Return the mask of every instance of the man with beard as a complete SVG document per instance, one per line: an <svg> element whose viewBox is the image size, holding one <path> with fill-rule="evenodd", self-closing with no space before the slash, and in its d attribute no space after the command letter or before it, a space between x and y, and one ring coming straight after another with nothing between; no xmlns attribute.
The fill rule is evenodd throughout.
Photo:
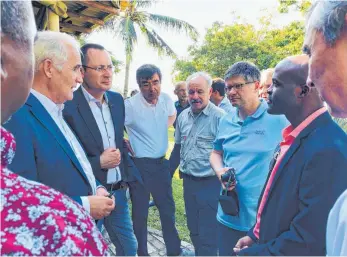
<svg viewBox="0 0 347 257"><path fill-rule="evenodd" d="M306 85L308 70L308 58L305 54L284 59L274 68L273 83L269 89L268 113L276 115L284 114L291 124L283 130L283 138L276 151L270 166L271 171L260 198L255 225L249 230L248 235L239 240L234 249L238 255L264 255L314 255L321 256L326 254L325 232L329 211L338 197L347 186L347 152L347 136L337 124L332 120L323 103L316 89Z"/></svg>

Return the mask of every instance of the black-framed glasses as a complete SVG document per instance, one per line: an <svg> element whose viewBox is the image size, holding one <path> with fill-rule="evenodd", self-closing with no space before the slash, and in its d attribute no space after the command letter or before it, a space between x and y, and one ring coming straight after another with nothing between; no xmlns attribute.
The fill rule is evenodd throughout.
<svg viewBox="0 0 347 257"><path fill-rule="evenodd" d="M113 65L109 65L105 66L106 65L101 65L96 67L92 67L84 65L81 65L85 68L93 69L94 70L98 72L112 71L114 70L114 66Z"/></svg>
<svg viewBox="0 0 347 257"><path fill-rule="evenodd" d="M253 82L239 83L241 84L227 85L225 88L225 92L228 92L232 90L232 89L239 90L244 86L250 84L257 82L255 81L251 81Z"/></svg>

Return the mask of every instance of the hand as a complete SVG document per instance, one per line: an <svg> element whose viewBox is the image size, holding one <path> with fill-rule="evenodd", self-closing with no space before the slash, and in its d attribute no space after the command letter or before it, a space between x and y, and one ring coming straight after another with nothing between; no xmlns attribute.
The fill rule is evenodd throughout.
<svg viewBox="0 0 347 257"><path fill-rule="evenodd" d="M131 154L134 158L135 156L135 154L131 146L130 141L124 138L123 137L123 141L126 146L128 150Z"/></svg>
<svg viewBox="0 0 347 257"><path fill-rule="evenodd" d="M222 185L222 188L225 189L225 185L226 187L227 182L222 182L221 177L223 174L227 172L230 168L231 167L226 167L216 170L215 171L216 174ZM232 183L227 190L230 191L232 191L236 186L236 181Z"/></svg>
<svg viewBox="0 0 347 257"><path fill-rule="evenodd" d="M105 196L107 197L110 193L103 187L99 187L98 189L97 187L96 194L98 196Z"/></svg>
<svg viewBox="0 0 347 257"><path fill-rule="evenodd" d="M115 207L115 199L113 195L111 199L105 196L100 196L94 195L96 196L88 196L88 198L90 205L90 215L95 219L100 219L106 216L108 216Z"/></svg>
<svg viewBox="0 0 347 257"><path fill-rule="evenodd" d="M121 160L121 155L119 149L114 148L110 147L112 148L108 148L101 154L100 159L101 168L104 169L109 169L117 167L120 164Z"/></svg>
<svg viewBox="0 0 347 257"><path fill-rule="evenodd" d="M245 236L238 240L238 241L233 249L236 254L240 252L243 249L250 247L254 242L251 237L247 236Z"/></svg>

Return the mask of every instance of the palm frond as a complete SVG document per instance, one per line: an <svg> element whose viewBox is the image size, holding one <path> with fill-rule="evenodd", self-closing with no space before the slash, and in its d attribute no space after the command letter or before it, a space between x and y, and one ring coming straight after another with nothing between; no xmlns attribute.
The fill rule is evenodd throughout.
<svg viewBox="0 0 347 257"><path fill-rule="evenodd" d="M185 31L192 39L196 41L199 35L199 34L195 27L185 21L168 16L153 14L149 13L149 21L150 21L162 27L166 28L170 28L175 30L178 32Z"/></svg>
<svg viewBox="0 0 347 257"><path fill-rule="evenodd" d="M175 58L178 56L176 54L166 42L153 30L152 30L149 28L144 24L139 24L140 26L141 32L143 33L147 40L148 44L157 50L159 54L165 53L165 54Z"/></svg>

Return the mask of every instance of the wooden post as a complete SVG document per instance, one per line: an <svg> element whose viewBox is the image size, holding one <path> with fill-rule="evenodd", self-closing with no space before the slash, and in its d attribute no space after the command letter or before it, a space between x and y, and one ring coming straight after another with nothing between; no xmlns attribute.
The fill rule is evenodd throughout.
<svg viewBox="0 0 347 257"><path fill-rule="evenodd" d="M48 8L48 30L55 31L59 32L60 31L59 24L59 16Z"/></svg>

